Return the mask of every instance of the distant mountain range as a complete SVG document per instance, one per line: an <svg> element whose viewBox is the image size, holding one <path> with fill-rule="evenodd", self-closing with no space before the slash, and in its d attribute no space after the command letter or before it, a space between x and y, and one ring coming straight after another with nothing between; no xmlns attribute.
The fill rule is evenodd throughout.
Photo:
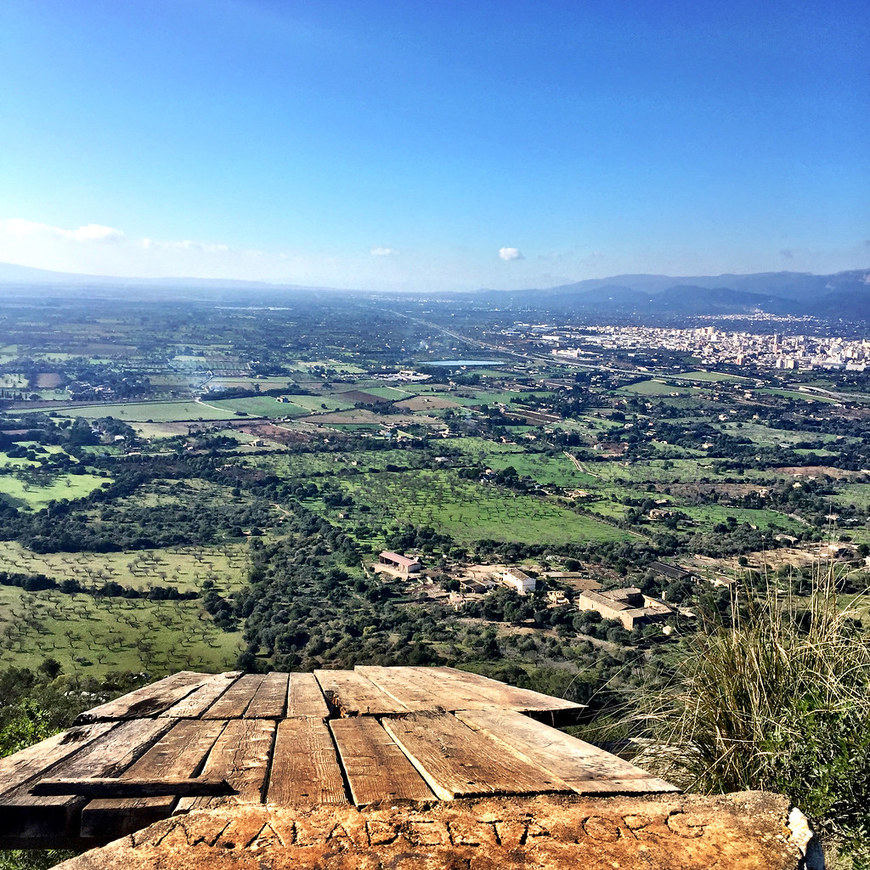
<svg viewBox="0 0 870 870"><path fill-rule="evenodd" d="M518 291L482 291L481 295L494 303L511 307L566 312L631 315L654 314L662 316L694 316L710 314L749 314L760 312L783 315L811 315L823 318L870 319L870 269L841 272L830 275L788 272L709 276L675 277L656 275L622 275L604 279L593 279L550 288Z"/></svg>
<svg viewBox="0 0 870 870"><path fill-rule="evenodd" d="M787 272L680 277L640 274L588 280L549 288L512 291L482 290L469 294L443 294L449 298L477 299L500 307L561 313L584 313L599 315L678 317L718 314L751 314L759 312L782 315L811 315L826 319L870 320L870 269L841 272L829 275ZM325 288L224 279L178 278L124 278L64 273L0 263L0 285L77 288L81 290L108 291L112 288L138 288L144 297L151 291L160 296L173 287L195 291L220 291L223 298L237 291L277 297L283 292L348 292Z"/></svg>
<svg viewBox="0 0 870 870"><path fill-rule="evenodd" d="M329 288L312 287L297 285L279 285L265 282L230 279L214 279L190 277L172 277L150 278L106 276L53 271L0 262L0 286L56 288L61 287L82 290L96 290L116 288L138 288L156 291L183 288L187 290L254 291L264 293L289 290L308 291L321 291Z"/></svg>

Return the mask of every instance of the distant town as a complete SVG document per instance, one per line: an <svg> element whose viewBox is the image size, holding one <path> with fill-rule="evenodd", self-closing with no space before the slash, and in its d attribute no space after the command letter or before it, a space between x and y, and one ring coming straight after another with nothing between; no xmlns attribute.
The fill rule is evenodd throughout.
<svg viewBox="0 0 870 870"><path fill-rule="evenodd" d="M711 326L696 328L660 328L641 326L585 326L581 332L570 328L552 330L540 336L540 341L554 345L551 352L556 358L581 359L598 350L646 350L657 348L693 355L704 365L731 365L806 371L817 369L864 372L870 360L870 340L800 334L763 334L740 331L730 331Z"/></svg>

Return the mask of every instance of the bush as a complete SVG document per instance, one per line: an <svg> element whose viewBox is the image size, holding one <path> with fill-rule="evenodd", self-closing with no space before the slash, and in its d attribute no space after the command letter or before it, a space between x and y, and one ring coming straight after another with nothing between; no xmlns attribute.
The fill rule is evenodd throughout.
<svg viewBox="0 0 870 870"><path fill-rule="evenodd" d="M685 788L707 792L759 789L784 793L809 816L824 839L859 862L870 859L870 652L867 630L836 602L834 573L817 571L809 599L781 601L771 589L753 602L734 604L730 624L715 618L685 648L670 685L647 694L639 713L656 745L667 745L669 752L654 751L643 762Z"/></svg>

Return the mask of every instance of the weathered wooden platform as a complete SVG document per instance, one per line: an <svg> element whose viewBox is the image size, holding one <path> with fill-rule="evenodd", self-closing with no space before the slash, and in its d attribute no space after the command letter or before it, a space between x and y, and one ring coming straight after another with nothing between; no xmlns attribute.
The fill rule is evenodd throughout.
<svg viewBox="0 0 870 870"><path fill-rule="evenodd" d="M388 802L427 802L489 796L558 793L581 795L640 794L677 791L673 786L616 757L535 719L576 714L582 706L449 668L358 667L351 671L256 675L179 673L81 714L71 729L0 761L0 847L77 846L108 842L168 816L203 808L264 804L276 807L366 806Z"/></svg>

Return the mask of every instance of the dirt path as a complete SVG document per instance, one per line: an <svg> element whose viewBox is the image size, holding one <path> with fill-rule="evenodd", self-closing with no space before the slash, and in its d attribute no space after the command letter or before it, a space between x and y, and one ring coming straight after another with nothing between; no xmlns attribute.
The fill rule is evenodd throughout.
<svg viewBox="0 0 870 870"><path fill-rule="evenodd" d="M571 460L577 469L577 470L594 478L600 479L600 475L591 472L574 456L567 451L563 451L564 455Z"/></svg>

